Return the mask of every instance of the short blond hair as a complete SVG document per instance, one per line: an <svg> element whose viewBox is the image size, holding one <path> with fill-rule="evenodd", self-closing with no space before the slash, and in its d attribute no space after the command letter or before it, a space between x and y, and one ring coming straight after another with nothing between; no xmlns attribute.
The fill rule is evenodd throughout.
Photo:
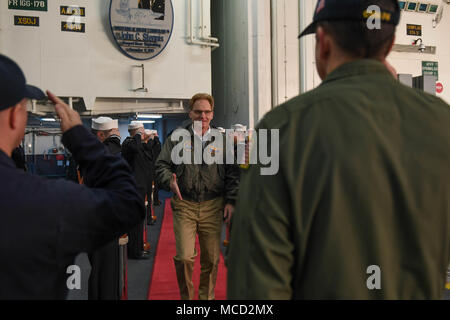
<svg viewBox="0 0 450 320"><path fill-rule="evenodd" d="M206 100L210 103L211 107L211 111L215 110L214 109L214 99L210 94L204 93L200 93L196 94L190 99L189 104L189 108L191 112L193 110L193 106L197 100L205 99Z"/></svg>

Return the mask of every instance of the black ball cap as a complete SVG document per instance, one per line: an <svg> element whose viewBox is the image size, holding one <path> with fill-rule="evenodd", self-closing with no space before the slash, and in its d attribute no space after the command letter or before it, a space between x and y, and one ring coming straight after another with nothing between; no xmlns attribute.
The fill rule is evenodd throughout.
<svg viewBox="0 0 450 320"><path fill-rule="evenodd" d="M299 38L309 34L315 33L318 22L325 21L338 21L342 20L359 21L366 21L373 11L369 9L371 5L377 5L380 9L380 16L381 22L398 25L400 18L400 8L397 0L391 0L395 7L395 11L394 12L384 9L379 5L377 0L370 1L358 0L318 0L314 14L313 21L299 36Z"/></svg>
<svg viewBox="0 0 450 320"><path fill-rule="evenodd" d="M15 105L25 98L40 100L45 98L44 92L38 88L34 86L27 85L24 74L18 65L14 61L7 57L0 54L0 111L4 110Z"/></svg>

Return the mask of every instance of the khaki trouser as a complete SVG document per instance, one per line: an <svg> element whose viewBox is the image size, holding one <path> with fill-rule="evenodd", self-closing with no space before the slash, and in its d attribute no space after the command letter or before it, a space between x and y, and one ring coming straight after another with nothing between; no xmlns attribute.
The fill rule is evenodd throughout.
<svg viewBox="0 0 450 320"><path fill-rule="evenodd" d="M194 288L192 278L195 258L197 255L195 248L196 235L198 232L200 248L200 259L201 269L199 291L199 300L212 300L215 298L214 291L217 275L220 253L220 240L222 225L224 203L223 198L219 198L199 203L176 199L172 198L171 203L173 214L173 221L176 244L176 255L174 259L181 300L194 300Z"/></svg>

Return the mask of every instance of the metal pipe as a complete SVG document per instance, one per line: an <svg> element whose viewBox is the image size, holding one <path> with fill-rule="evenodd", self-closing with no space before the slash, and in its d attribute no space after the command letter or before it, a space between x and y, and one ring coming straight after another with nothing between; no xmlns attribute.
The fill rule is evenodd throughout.
<svg viewBox="0 0 450 320"><path fill-rule="evenodd" d="M190 44L194 44L213 47L217 47L221 46L217 43L214 43L202 41L194 40L194 35L193 16L193 11L192 0L188 0L188 7L190 26L189 30L190 30L189 42ZM216 38L211 38L211 40L214 39ZM203 30L203 25L202 27L202 32ZM219 39L215 40L218 41L218 40Z"/></svg>
<svg viewBox="0 0 450 320"><path fill-rule="evenodd" d="M201 40L207 40L215 42L217 42L219 41L218 38L213 37L209 36L211 35L205 36L204 32L206 28L206 27L204 24L204 1L206 0L201 0Z"/></svg>
<svg viewBox="0 0 450 320"><path fill-rule="evenodd" d="M272 108L278 105L278 49L277 45L278 41L277 24L277 0L271 0L271 21L270 19L271 25L271 65L272 95Z"/></svg>
<svg viewBox="0 0 450 320"><path fill-rule="evenodd" d="M188 0L188 7L189 17L190 29L189 27L190 33L190 42L192 43L194 41L193 30L193 13L192 4L192 0Z"/></svg>
<svg viewBox="0 0 450 320"><path fill-rule="evenodd" d="M200 0L200 21L201 35L201 39L205 38L204 37L204 27L205 29L204 22L204 1L202 0Z"/></svg>

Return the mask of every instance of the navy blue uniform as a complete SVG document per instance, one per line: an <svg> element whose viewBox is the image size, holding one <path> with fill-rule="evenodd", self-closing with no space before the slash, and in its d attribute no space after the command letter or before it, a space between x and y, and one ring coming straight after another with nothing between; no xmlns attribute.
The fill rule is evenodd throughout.
<svg viewBox="0 0 450 320"><path fill-rule="evenodd" d="M73 263L75 256L81 252L90 252L127 232L143 219L144 208L129 168L124 161L108 152L102 143L81 126L77 126L63 134L63 143L69 149L89 180L93 182L92 188L63 180L48 180L38 176L31 175L17 169L11 159L0 150L0 215L2 223L0 225L0 252L2 259L0 266L0 299L64 299L67 294L67 267Z"/></svg>
<svg viewBox="0 0 450 320"><path fill-rule="evenodd" d="M142 143L141 134L137 134L133 137L127 137L122 145L122 155L128 162L133 172L136 182L138 191L141 196L141 202L145 204L145 198L149 191L149 182L151 186L152 176L152 154L146 143ZM145 213L144 211L144 218L139 222L141 223L129 232L128 254L129 258L136 259L140 257L144 248L143 236Z"/></svg>
<svg viewBox="0 0 450 320"><path fill-rule="evenodd" d="M117 238L88 255L91 266L91 272L89 277L88 300L121 300L120 289L120 251L121 249L118 242L118 238ZM112 155L120 155L121 149L120 138L116 136L113 136L106 139L103 143ZM84 182L88 186L90 186L90 182L87 178Z"/></svg>

